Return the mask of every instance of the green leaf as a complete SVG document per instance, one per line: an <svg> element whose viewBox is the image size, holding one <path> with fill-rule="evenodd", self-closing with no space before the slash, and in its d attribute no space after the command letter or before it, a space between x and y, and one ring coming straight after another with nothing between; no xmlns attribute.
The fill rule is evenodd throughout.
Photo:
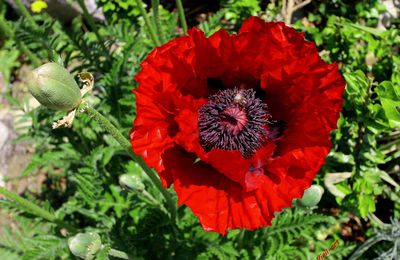
<svg viewBox="0 0 400 260"><path fill-rule="evenodd" d="M395 85L388 81L384 81L375 90L381 102L383 109L391 127L400 127L400 85Z"/></svg>
<svg viewBox="0 0 400 260"><path fill-rule="evenodd" d="M374 196L364 195L360 195L358 198L358 208L360 212L361 217L365 218L370 212L372 213L376 211L375 205Z"/></svg>
<svg viewBox="0 0 400 260"><path fill-rule="evenodd" d="M362 115L365 108L365 104L368 93L368 90L370 85L370 81L366 76L360 69L352 73L347 73L343 75L347 83L345 91L345 102L344 106L347 110L351 111L356 110L358 115Z"/></svg>
<svg viewBox="0 0 400 260"><path fill-rule="evenodd" d="M369 27L361 25L355 23L345 22L340 22L342 23L337 23L341 26L346 28L350 28L363 31L374 35L377 36L381 36L384 31L380 29L374 28Z"/></svg>
<svg viewBox="0 0 400 260"><path fill-rule="evenodd" d="M392 185L396 188L399 188L399 184L391 177L390 176L389 174L384 171L379 170L379 177L383 180Z"/></svg>

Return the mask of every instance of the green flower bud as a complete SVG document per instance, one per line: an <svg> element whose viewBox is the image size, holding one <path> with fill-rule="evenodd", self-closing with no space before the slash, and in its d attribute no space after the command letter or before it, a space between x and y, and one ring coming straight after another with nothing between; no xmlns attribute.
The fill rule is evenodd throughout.
<svg viewBox="0 0 400 260"><path fill-rule="evenodd" d="M74 255L83 259L89 260L93 259L100 250L102 246L101 239L99 235L96 233L90 232L88 233L79 233L74 236L69 238L68 240L68 244L69 248L73 255Z"/></svg>
<svg viewBox="0 0 400 260"><path fill-rule="evenodd" d="M138 176L131 174L124 174L119 177L119 183L122 188L127 190L130 191L136 191L140 192L144 190L145 188L144 184Z"/></svg>
<svg viewBox="0 0 400 260"><path fill-rule="evenodd" d="M298 204L301 206L308 207L316 206L319 202L321 199L324 192L324 190L321 186L317 185L312 185L310 188L306 189L301 199L298 200Z"/></svg>
<svg viewBox="0 0 400 260"><path fill-rule="evenodd" d="M65 68L56 63L47 63L33 70L28 81L28 85L30 93L43 105L52 109L64 111L69 111L77 107L81 101L81 94L80 89L73 77Z"/></svg>

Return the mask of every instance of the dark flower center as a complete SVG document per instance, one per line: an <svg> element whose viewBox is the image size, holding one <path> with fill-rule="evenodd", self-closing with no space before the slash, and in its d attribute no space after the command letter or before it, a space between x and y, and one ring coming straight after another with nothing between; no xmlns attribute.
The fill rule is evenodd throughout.
<svg viewBox="0 0 400 260"><path fill-rule="evenodd" d="M213 149L236 150L240 151L245 158L251 157L258 149L262 147L265 142L268 138L268 127L270 116L267 109L267 105L256 97L256 93L253 89L241 90L236 88L219 91L217 94L210 96L208 102L199 109L199 128L200 144L207 153Z"/></svg>

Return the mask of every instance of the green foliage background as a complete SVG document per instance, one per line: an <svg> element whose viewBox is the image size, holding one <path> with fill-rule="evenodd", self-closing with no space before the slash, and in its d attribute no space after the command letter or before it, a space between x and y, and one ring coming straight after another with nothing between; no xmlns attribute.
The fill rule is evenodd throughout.
<svg viewBox="0 0 400 260"><path fill-rule="evenodd" d="M364 259L398 259L400 250L400 197L399 193L400 129L400 89L399 18L392 19L390 27L376 29L380 17L387 10L378 0L352 1L331 0L313 2L302 9L293 25L297 30L305 32L305 37L316 44L326 62L338 62L347 84L344 107L336 130L332 132L333 148L315 181L326 189L319 207L286 209L275 218L272 226L255 231L235 230L224 236L203 231L190 209L183 207L178 208L178 221L174 223L165 209L163 199L137 164L133 162L114 140L84 114L79 114L71 129L51 130L51 123L64 116L42 107L31 108L25 98L13 96L11 87L3 95L13 107L23 112L17 122L32 122L31 126L18 128L18 142L28 142L34 146L35 152L29 164L21 173L21 178L45 173L46 182L37 193L26 192L23 196L81 232L92 231L99 233L104 246L96 259L109 259L107 253L111 247L125 252L133 259L315 259L338 239L338 244L329 257L333 259L357 258ZM86 70L92 72L96 77L94 94L88 102L109 118L127 137L135 115L135 98L131 91L137 85L133 78L140 69L140 63L154 47L136 0L97 0L98 4L103 6L107 22L94 21L89 15L78 16L65 25L43 12L29 17L15 13L4 2L0 2L1 45L0 54L0 71L7 85L18 79L20 70L25 64L31 68L48 61L61 61L74 74ZM2 216L11 216L13 225L4 227L0 237L0 259L74 259L68 248L66 231L60 232L60 225L46 221L13 201L2 199L0 203ZM260 1L254 0L236 1L226 0L219 3L219 9L197 25L208 35L223 27L233 33L249 15L258 15L267 20L281 20L282 1ZM180 35L181 24L175 9L167 9L160 5L157 9L160 17L163 43ZM126 172L140 177L148 194L139 190L131 192L124 191L118 184L118 177ZM153 7L148 3L147 10L151 20L154 16Z"/></svg>

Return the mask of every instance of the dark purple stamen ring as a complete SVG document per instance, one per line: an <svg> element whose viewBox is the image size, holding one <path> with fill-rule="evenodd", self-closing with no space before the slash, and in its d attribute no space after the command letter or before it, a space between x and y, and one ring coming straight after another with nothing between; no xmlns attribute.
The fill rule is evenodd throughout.
<svg viewBox="0 0 400 260"><path fill-rule="evenodd" d="M256 98L256 92L252 89L242 90L236 88L223 90L209 97L208 102L199 109L199 119L198 123L199 127L200 144L207 153L213 149L234 150L240 151L243 156L247 158L251 157L258 149L262 147L268 138L268 127L270 116L267 109L267 105L258 98Z"/></svg>

